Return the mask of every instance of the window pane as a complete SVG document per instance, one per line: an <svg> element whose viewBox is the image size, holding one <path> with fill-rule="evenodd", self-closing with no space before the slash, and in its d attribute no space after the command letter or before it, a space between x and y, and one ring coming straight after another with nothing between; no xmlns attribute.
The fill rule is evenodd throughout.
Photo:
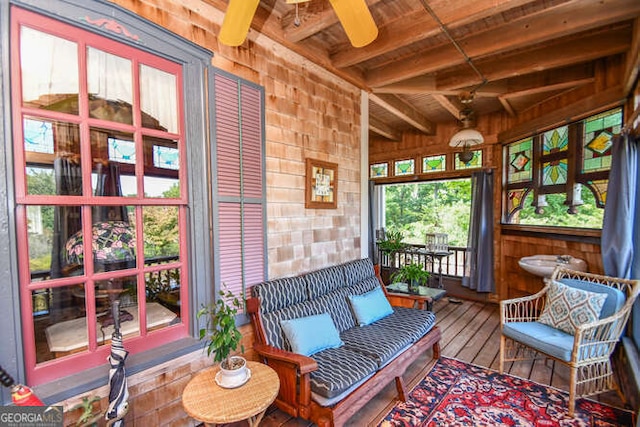
<svg viewBox="0 0 640 427"><path fill-rule="evenodd" d="M568 168L566 159L559 160L561 161L545 162L543 164L543 181L542 185L544 186L560 184L565 184L567 181Z"/></svg>
<svg viewBox="0 0 640 427"><path fill-rule="evenodd" d="M180 318L181 297L180 299L181 279L180 268L169 269L152 272L145 274L146 296L147 306L154 310L161 312L168 310ZM153 325L152 313L148 311L147 318L147 328L150 325L155 328L166 326L168 324L166 321L159 325ZM165 316L170 315L165 312Z"/></svg>
<svg viewBox="0 0 640 427"><path fill-rule="evenodd" d="M82 219L80 206L45 206L34 205L27 207L27 218L29 226L28 234L29 260L32 282L49 278L57 278L83 274L83 264L76 262L83 257L82 247L71 247L66 245L70 242L76 241L74 235L81 230Z"/></svg>
<svg viewBox="0 0 640 427"><path fill-rule="evenodd" d="M144 191L145 197L162 198L180 198L179 167L179 154L177 141L163 139L150 137L144 137L145 155L145 160ZM156 155L158 153L163 154L163 157Z"/></svg>
<svg viewBox="0 0 640 427"><path fill-rule="evenodd" d="M532 206L533 198L533 192L529 193L524 202L523 209L517 212L512 219L511 223L516 224L584 228L589 228L598 229L602 227L602 221L604 213L604 209L597 208L593 195L587 188L582 187L581 195L584 203L577 207L577 214L567 214L568 207L565 204L566 194L548 194L544 197L546 204L542 209L541 214L535 212L536 208Z"/></svg>
<svg viewBox="0 0 640 427"><path fill-rule="evenodd" d="M457 170L469 169L480 168L482 165L482 150L476 150L472 151L472 158L468 162L464 162L460 160L460 153L456 153L455 158L454 165L454 169Z"/></svg>
<svg viewBox="0 0 640 427"><path fill-rule="evenodd" d="M395 161L395 168L394 175L397 176L407 175L411 175L415 173L415 163L414 159L406 159L408 160Z"/></svg>
<svg viewBox="0 0 640 427"><path fill-rule="evenodd" d="M37 108L73 114L78 114L78 98L79 88L77 47L76 43L23 26L20 35L20 52L23 105L28 107Z"/></svg>
<svg viewBox="0 0 640 427"><path fill-rule="evenodd" d="M134 140L132 134L107 129L91 128L91 145L93 163L92 186L94 196L137 196L137 189L135 174L135 165L136 157Z"/></svg>
<svg viewBox="0 0 640 427"><path fill-rule="evenodd" d="M543 133L543 155L552 154L558 152L567 151L569 142L568 139L568 126L566 125Z"/></svg>
<svg viewBox="0 0 640 427"><path fill-rule="evenodd" d="M27 194L34 195L82 195L82 185L79 128L76 124L40 119L33 117L25 117L23 124L27 182Z"/></svg>
<svg viewBox="0 0 640 427"><path fill-rule="evenodd" d="M509 183L523 182L532 181L533 140L532 137L518 142L507 145L508 155L508 166L507 179Z"/></svg>
<svg viewBox="0 0 640 427"><path fill-rule="evenodd" d="M32 291L34 330L35 334L36 362L40 363L88 349L87 348L87 333L85 297L84 284L44 289Z"/></svg>
<svg viewBox="0 0 640 427"><path fill-rule="evenodd" d="M609 170L611 166L611 151L613 135L620 132L622 125L622 109L616 109L616 110L592 117L584 121L584 134L583 143L584 147L583 168L583 173L605 170Z"/></svg>
<svg viewBox="0 0 640 427"><path fill-rule="evenodd" d="M128 277L117 278L106 280L96 282L96 299L97 329L96 337L98 345L108 345L113 332L114 319L112 309L114 301L120 300L120 311L119 315L121 334L126 337L139 335L139 313L137 295L137 281L136 276L126 276Z"/></svg>
<svg viewBox="0 0 640 427"><path fill-rule="evenodd" d="M89 117L128 124L133 124L132 105L132 68L130 60L116 56L94 48L88 47L87 52L87 74L89 98Z"/></svg>
<svg viewBox="0 0 640 427"><path fill-rule="evenodd" d="M176 76L146 65L140 65L140 93L141 99L142 121L143 127L164 130L168 132L177 133L178 129L177 88Z"/></svg>
<svg viewBox="0 0 640 427"><path fill-rule="evenodd" d="M174 261L178 259L179 253L179 233L178 208L174 206L143 206L144 240L144 250L146 265L150 260L168 258Z"/></svg>
<svg viewBox="0 0 640 427"><path fill-rule="evenodd" d="M431 172L446 171L446 155L440 155L438 156L424 157L423 160L422 169L423 173Z"/></svg>
<svg viewBox="0 0 640 427"><path fill-rule="evenodd" d="M119 206L98 206L93 209L92 244L92 249L94 257L94 271L99 272L136 268L136 244L135 213L133 207ZM81 234L77 234L76 245L83 245L83 240ZM77 260L81 263L82 259Z"/></svg>
<svg viewBox="0 0 640 427"><path fill-rule="evenodd" d="M370 178L376 178L387 177L388 175L388 163L377 163L379 164L374 164L370 165Z"/></svg>

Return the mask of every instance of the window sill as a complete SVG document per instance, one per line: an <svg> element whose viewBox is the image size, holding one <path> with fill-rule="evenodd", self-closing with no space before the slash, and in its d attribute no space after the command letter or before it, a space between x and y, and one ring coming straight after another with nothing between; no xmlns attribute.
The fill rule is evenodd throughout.
<svg viewBox="0 0 640 427"><path fill-rule="evenodd" d="M108 385L108 378L109 366L107 362L105 365L90 369L35 387L33 392L46 404L58 403L77 395ZM185 338L145 352L129 356L126 361L126 370L127 376L132 375L202 348L202 343L195 338Z"/></svg>
<svg viewBox="0 0 640 427"><path fill-rule="evenodd" d="M595 244L599 245L601 237L601 230L597 229L558 227L528 226L507 224L501 224L501 231L503 235L515 235L537 237L549 239L568 241L572 241Z"/></svg>

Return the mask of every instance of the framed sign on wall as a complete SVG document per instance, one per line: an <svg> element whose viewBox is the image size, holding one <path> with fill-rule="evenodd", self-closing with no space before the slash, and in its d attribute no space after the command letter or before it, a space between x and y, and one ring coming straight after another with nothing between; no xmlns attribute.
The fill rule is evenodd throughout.
<svg viewBox="0 0 640 427"><path fill-rule="evenodd" d="M316 209L337 209L338 176L338 164L307 158L306 165L305 207Z"/></svg>

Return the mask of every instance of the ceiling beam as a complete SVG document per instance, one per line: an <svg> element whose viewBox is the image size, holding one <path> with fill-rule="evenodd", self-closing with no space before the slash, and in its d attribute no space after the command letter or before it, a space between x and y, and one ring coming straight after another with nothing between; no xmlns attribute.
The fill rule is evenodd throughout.
<svg viewBox="0 0 640 427"><path fill-rule="evenodd" d="M501 26L489 28L481 34L477 33L461 39L458 42L466 54L478 65L477 59L522 48L532 44L542 43L575 31L586 31L623 18L635 16L640 12L640 3L636 0L614 0L606 2L591 0L580 0L579 8L572 2L548 9L542 12L513 21ZM434 72L465 63L465 58L451 45L436 47L428 51L424 51L414 56L370 70L366 77L368 86L375 87L387 85L420 75ZM433 57L434 61L429 60Z"/></svg>
<svg viewBox="0 0 640 427"><path fill-rule="evenodd" d="M452 116L457 119L460 119L460 108L449 100L445 95L439 94L433 94L433 98L444 108L451 113Z"/></svg>
<svg viewBox="0 0 640 427"><path fill-rule="evenodd" d="M505 110L509 115L509 116L513 117L517 116L515 111L507 99L503 96L499 96L498 99Z"/></svg>
<svg viewBox="0 0 640 427"><path fill-rule="evenodd" d="M608 56L622 53L628 50L630 45L629 26L615 29L609 29L600 33L595 33L579 39L569 38L557 43L542 46L529 50L475 62L476 67L481 70L486 79L492 81L527 74L533 71L546 70L576 64L583 63ZM438 77L438 88L450 90L467 87L480 83L478 75L470 70L458 70L441 73ZM506 68L504 64L510 64Z"/></svg>
<svg viewBox="0 0 640 427"><path fill-rule="evenodd" d="M370 94L369 99L376 104L402 119L414 127L427 134L433 134L435 131L435 125L419 112L396 96L383 94Z"/></svg>
<svg viewBox="0 0 640 427"><path fill-rule="evenodd" d="M593 83L595 81L595 77L586 78L577 80L572 80L564 82L533 87L528 89L506 93L501 96L507 98L512 98L526 96L541 93L566 89L573 88L581 86L585 84Z"/></svg>
<svg viewBox="0 0 640 427"><path fill-rule="evenodd" d="M392 127L384 123L379 119L378 119L370 115L369 120L369 130L381 136L394 141L400 141L402 138L402 134Z"/></svg>

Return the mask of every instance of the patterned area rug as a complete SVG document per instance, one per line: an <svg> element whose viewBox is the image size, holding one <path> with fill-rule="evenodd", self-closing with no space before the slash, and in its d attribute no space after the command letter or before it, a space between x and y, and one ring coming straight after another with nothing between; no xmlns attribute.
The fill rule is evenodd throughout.
<svg viewBox="0 0 640 427"><path fill-rule="evenodd" d="M441 357L426 377L412 390L406 403L398 403L386 416L378 427L405 426L557 426L633 426L633 416L631 412L609 406L586 399L579 399L576 403L576 412L573 418L568 417L568 393L527 380L499 373L452 359Z"/></svg>

